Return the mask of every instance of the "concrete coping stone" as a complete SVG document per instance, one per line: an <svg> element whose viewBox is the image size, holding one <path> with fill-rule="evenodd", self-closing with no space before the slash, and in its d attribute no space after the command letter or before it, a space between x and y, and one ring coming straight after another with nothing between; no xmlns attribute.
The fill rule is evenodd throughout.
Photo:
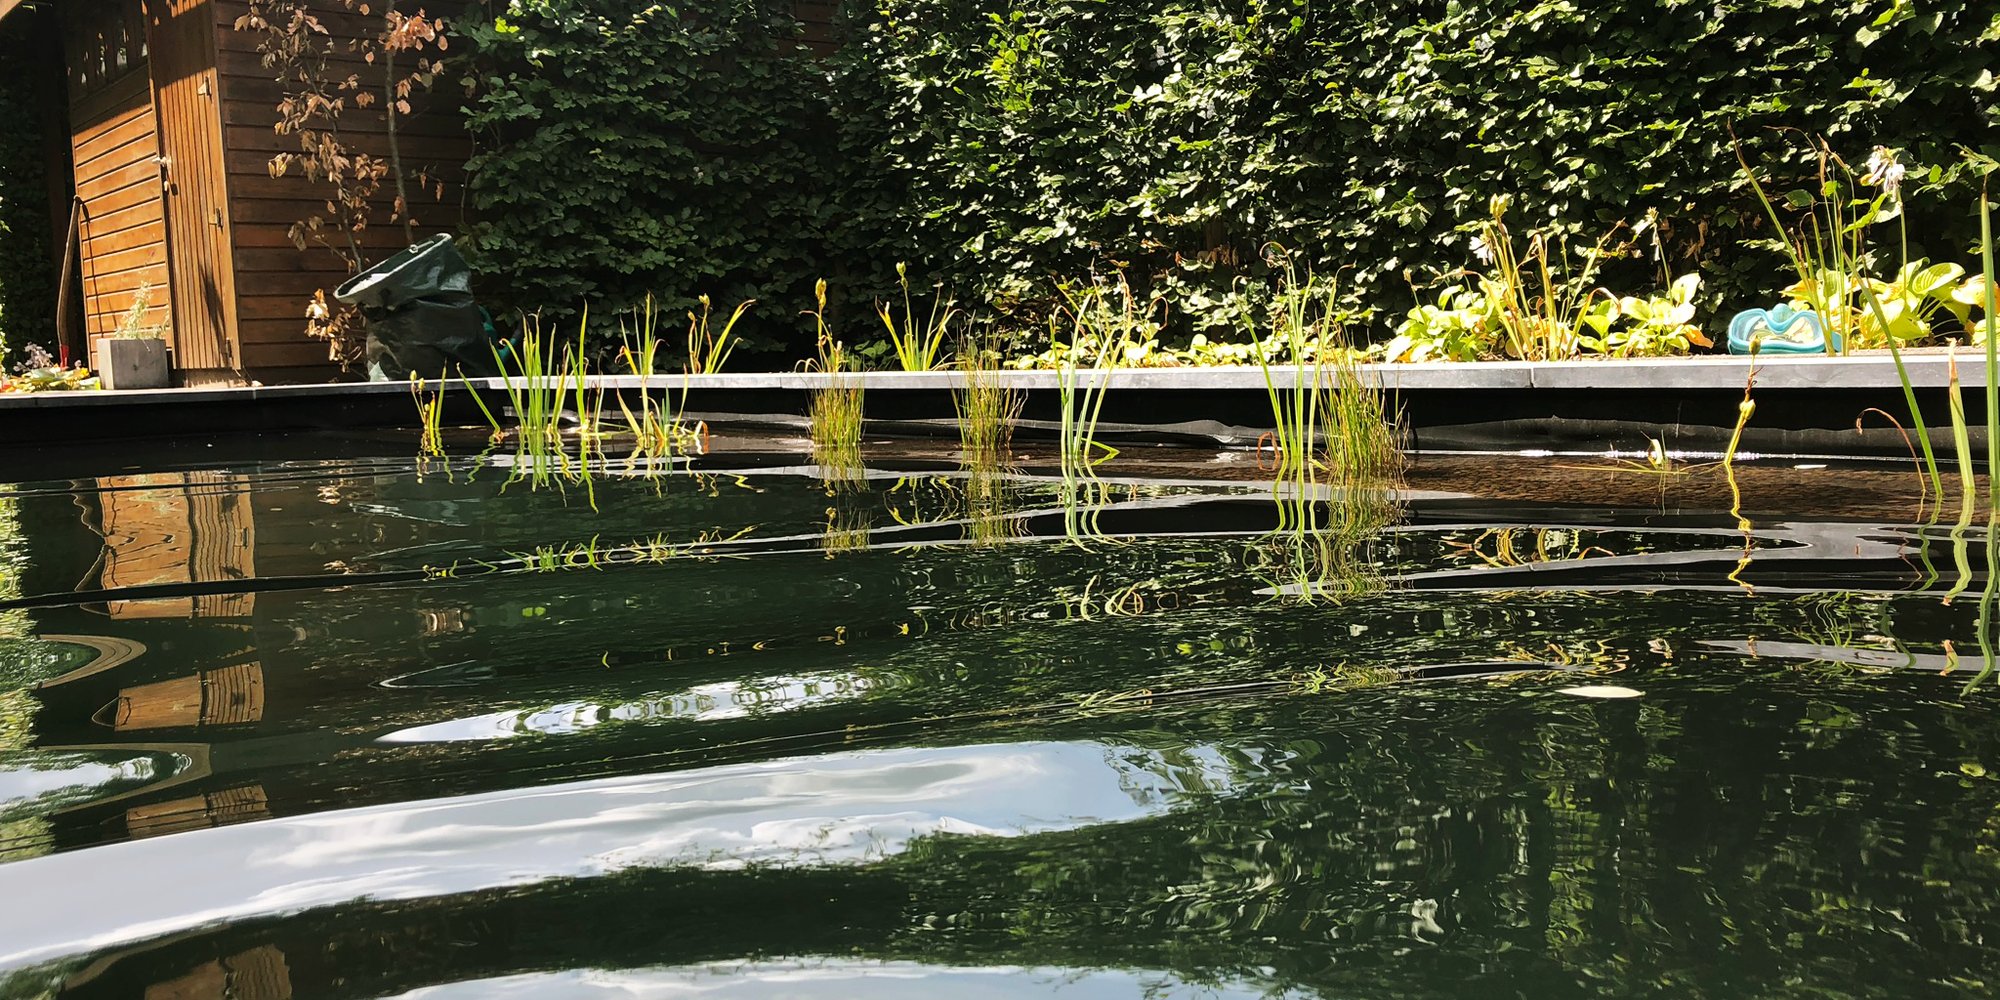
<svg viewBox="0 0 2000 1000"><path fill-rule="evenodd" d="M1704 356L1627 360L1447 362L1362 365L1362 377L1391 391L1644 389L1653 391L1742 389L1753 368L1750 358ZM858 383L867 390L949 391L964 386L965 376L956 370L931 372L872 372L838 375L799 372L590 376L590 387L621 390L686 388L737 391L810 391L836 382ZM409 393L409 382L47 392L0 395L0 409L212 403ZM1755 363L1758 390L1891 389L1900 385L1893 359L1886 353L1837 357L1803 356L1758 358ZM1117 369L1111 373L1109 387L1118 391L1263 390L1267 375L1254 365L1205 367ZM1947 357L1937 352L1905 352L1904 362L1914 386L1935 388L1947 385ZM1016 371L990 372L992 380L1018 389L1054 391L1059 385L1056 371ZM1970 351L1958 359L1960 380L1967 385L1984 385L1983 358ZM1297 368L1273 367L1270 378L1281 387L1293 386ZM473 379L473 386L497 391L506 387L503 379ZM1079 372L1079 385L1095 385L1098 372ZM464 384L456 379L432 384L458 391Z"/></svg>

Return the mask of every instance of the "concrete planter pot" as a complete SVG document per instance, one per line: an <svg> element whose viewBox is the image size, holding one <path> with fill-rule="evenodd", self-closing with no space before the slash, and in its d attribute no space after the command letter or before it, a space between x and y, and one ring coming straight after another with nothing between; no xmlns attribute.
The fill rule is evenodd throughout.
<svg viewBox="0 0 2000 1000"><path fill-rule="evenodd" d="M169 370L165 341L157 338L110 338L97 341L93 347L93 364L105 389L145 389L166 388L169 384Z"/></svg>

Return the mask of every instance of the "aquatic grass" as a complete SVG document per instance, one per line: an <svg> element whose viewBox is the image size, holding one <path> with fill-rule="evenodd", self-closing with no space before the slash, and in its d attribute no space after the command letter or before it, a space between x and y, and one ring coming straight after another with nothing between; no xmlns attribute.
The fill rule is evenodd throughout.
<svg viewBox="0 0 2000 1000"><path fill-rule="evenodd" d="M999 351L992 343L968 339L960 343L957 363L964 379L954 398L961 448L961 461L967 468L985 468L1003 464L1009 451L1015 426L1025 401L1024 396L1010 385L998 367Z"/></svg>
<svg viewBox="0 0 2000 1000"><path fill-rule="evenodd" d="M534 490L549 486L564 490L568 484L583 484L592 509L596 507L590 461L603 409L603 390L588 390L585 351L588 311L586 307L574 341L566 351L553 332L543 330L538 316L525 316L520 340L503 356L498 344L490 345L513 422L516 462L509 475L509 483L526 479ZM510 433L474 387L461 377L492 429L496 442ZM580 425L577 454L572 456L562 423L572 412Z"/></svg>
<svg viewBox="0 0 2000 1000"><path fill-rule="evenodd" d="M1757 373L1755 366L1758 344L1753 342L1751 346L1751 371L1747 377L1743 397L1739 404L1736 422L1720 463L1732 500L1730 514L1737 519L1737 527L1742 535L1742 547L1739 559L1727 578L1740 586L1747 592L1754 594L1754 588L1741 577L1752 561L1754 542L1752 522L1742 514L1742 492L1735 474L1735 464L1744 431L1755 412L1756 405L1752 395Z"/></svg>
<svg viewBox="0 0 2000 1000"><path fill-rule="evenodd" d="M657 356L661 346L650 297L642 311L635 312L635 324L625 332L626 340L618 353L629 373L639 379L638 412L634 412L621 395L616 400L626 431L633 439L633 450L626 463L628 469L636 469L641 459L654 462L705 452L706 427L699 424L690 428L683 418L687 389L684 376L680 409L671 409L666 402L654 398L652 379L657 372ZM693 366L702 360L691 347L688 367L683 376L694 374Z"/></svg>
<svg viewBox="0 0 2000 1000"><path fill-rule="evenodd" d="M444 387L442 373L437 389L431 389L428 381L420 376L411 379L411 393L417 411L420 428L419 456L442 457L444 453L441 423L442 419Z"/></svg>
<svg viewBox="0 0 2000 1000"><path fill-rule="evenodd" d="M1142 307L1122 274L1110 289L1095 279L1085 290L1063 289L1064 307L1051 321L1051 336L1062 359L1056 368L1061 406L1059 429L1060 457L1065 481L1092 474L1096 466L1117 456L1117 449L1096 439L1104 401L1114 375L1128 353L1141 346L1140 333L1149 326L1151 313L1166 306L1157 296ZM1069 330L1066 344L1059 333L1066 317ZM1088 359L1088 365L1079 365L1079 359Z"/></svg>
<svg viewBox="0 0 2000 1000"><path fill-rule="evenodd" d="M1985 527L1985 582L1980 597L1975 636L1983 666L1966 686L1968 690L1995 674L1996 666L1992 611L2000 584L2000 548L2000 490L1994 490L1993 476L2000 463L2000 356L2000 289L1995 285L1996 269L1990 194L1983 189L1979 199L1984 351L1985 356L1986 454L1988 516ZM1972 573L1968 536L1978 491L1968 423L1954 354L1947 354L1947 412L1960 483L1960 514L1951 531L1954 567L1958 575L1942 599L1946 604L1969 589ZM1891 336L1889 345L1922 454L1921 483L1927 480L1931 493L1943 499L1942 473L1918 404L1914 384ZM1882 305L1872 289L1863 288L1863 297L1878 323L1886 327ZM1975 157L1988 174L2000 165ZM1947 642L1946 654L1955 661L1956 655Z"/></svg>
<svg viewBox="0 0 2000 1000"><path fill-rule="evenodd" d="M877 302L876 307L877 314L884 327L901 370L913 372L930 371L938 367L938 359L954 320L962 314L940 294L934 299L928 317L920 321L913 310L906 262L895 265L903 298L900 324L889 307Z"/></svg>
<svg viewBox="0 0 2000 1000"><path fill-rule="evenodd" d="M1049 321L1059 360L1056 370L1059 396L1058 455L1061 479L1059 499L1064 511L1066 537L1080 544L1085 538L1103 538L1098 521L1111 493L1096 473L1099 465L1116 457L1119 450L1097 439L1105 397L1122 362L1133 351L1142 349L1146 332L1157 327L1151 316L1166 307L1158 295L1141 305L1122 274L1111 286L1096 278L1083 290L1063 288L1064 308ZM1060 329L1067 322L1069 339L1064 343Z"/></svg>
<svg viewBox="0 0 2000 1000"><path fill-rule="evenodd" d="M823 278L815 285L816 309L807 311L816 321L816 357L808 363L808 369L825 375L825 383L813 390L808 412L809 434L814 460L820 467L823 484L831 491L848 488L863 480L861 442L865 425L863 384L853 375L861 369L858 360L832 332L825 319L827 284Z"/></svg>
<svg viewBox="0 0 2000 1000"><path fill-rule="evenodd" d="M1265 254L1283 280L1268 339L1248 330L1271 408L1275 454L1272 488L1278 523L1271 537L1252 549L1253 569L1282 593L1336 599L1380 589L1383 583L1375 567L1357 554L1371 534L1401 518L1400 494L1406 462L1399 440L1400 415L1384 393L1363 378L1341 328L1337 283L1299 275L1284 249L1272 245ZM1282 368L1274 363L1264 344L1286 347L1291 363Z"/></svg>
<svg viewBox="0 0 2000 1000"><path fill-rule="evenodd" d="M1338 321L1337 288L1334 282L1299 281L1288 257L1279 252L1271 255L1287 276L1275 315L1272 342L1289 347L1289 385L1285 385L1254 328L1250 337L1271 405L1276 455L1273 483L1280 510L1280 530L1312 531L1318 528L1323 487L1336 519L1385 522L1394 516L1394 497L1404 474L1405 458L1399 444L1398 419L1387 416L1395 409L1380 390L1365 383Z"/></svg>
<svg viewBox="0 0 2000 1000"><path fill-rule="evenodd" d="M755 303L754 299L742 301L734 309L720 331L713 330L711 323L711 301L709 296L701 294L698 298L700 313L688 312L689 327L687 337L688 358L686 371L690 374L714 374L720 372L737 346L738 339L735 335L735 329L739 321Z"/></svg>

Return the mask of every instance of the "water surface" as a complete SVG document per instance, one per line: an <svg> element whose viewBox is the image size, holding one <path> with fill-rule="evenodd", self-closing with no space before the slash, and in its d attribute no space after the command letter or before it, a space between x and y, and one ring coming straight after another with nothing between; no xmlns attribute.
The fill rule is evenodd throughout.
<svg viewBox="0 0 2000 1000"><path fill-rule="evenodd" d="M104 457L100 474L0 489L0 899L0 995L72 997L1292 996L1986 996L2000 973L2000 741L1982 643L1989 533L1920 515L1906 468L1745 468L1741 518L1713 470L1659 478L1601 458L1426 458L1400 517L1347 538L1303 575L1251 455L1131 451L1112 464L1083 538L1057 479L1035 465L971 476L935 450L890 448L862 474L834 476L780 447L729 451L651 475L604 468L587 489L533 490L468 454L429 463L350 443L340 457Z"/></svg>

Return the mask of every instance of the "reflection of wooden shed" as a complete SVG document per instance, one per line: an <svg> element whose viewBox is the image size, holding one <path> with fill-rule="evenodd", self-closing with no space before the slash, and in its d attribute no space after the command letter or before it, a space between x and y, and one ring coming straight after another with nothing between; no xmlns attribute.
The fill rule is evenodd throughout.
<svg viewBox="0 0 2000 1000"><path fill-rule="evenodd" d="M87 339L110 335L144 287L152 303L142 326L163 326L178 384L321 381L336 374L325 345L306 336L305 308L315 289L329 292L347 275L341 261L323 250L295 248L286 231L327 198L322 187L298 173L272 178L267 167L273 152L296 147L296 140L273 132L280 89L260 60L256 36L233 28L248 6L237 0L0 0L0 32L33 32L41 64L4 70L39 74L49 96L46 135L52 150L51 206L57 234L75 233L52 251L58 262L75 251L59 335L73 357L87 357ZM448 185L440 205L457 206L456 181L470 143L461 129L444 114L404 122L407 146ZM379 109L344 114L342 130L358 146L378 153L387 126ZM387 192L379 222L365 233L366 250L383 257L403 244L402 229L388 225ZM431 226L456 222L455 211L436 206L417 217ZM355 30L353 18L328 16L330 30ZM315 0L313 6L340 12L338 0Z"/></svg>

